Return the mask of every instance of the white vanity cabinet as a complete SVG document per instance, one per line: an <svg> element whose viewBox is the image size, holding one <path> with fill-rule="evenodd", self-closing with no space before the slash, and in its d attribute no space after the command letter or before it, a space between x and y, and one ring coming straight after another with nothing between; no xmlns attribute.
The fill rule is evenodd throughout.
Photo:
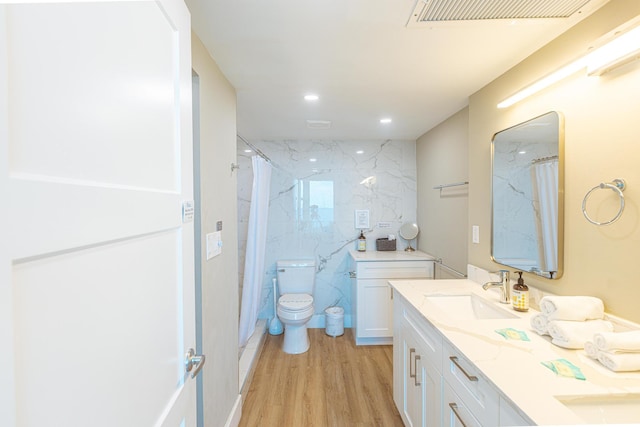
<svg viewBox="0 0 640 427"><path fill-rule="evenodd" d="M394 301L394 331L393 392L396 405L406 426L461 426L474 427L531 425L509 403L500 393L478 370L470 361L444 338L441 333L401 296L397 295Z"/></svg>
<svg viewBox="0 0 640 427"><path fill-rule="evenodd" d="M352 284L352 309L355 345L369 345L392 344L393 340L393 291L387 282L397 279L433 279L433 260L426 254L419 252L405 253L393 251L385 252L363 252L351 251L351 264L350 273Z"/></svg>

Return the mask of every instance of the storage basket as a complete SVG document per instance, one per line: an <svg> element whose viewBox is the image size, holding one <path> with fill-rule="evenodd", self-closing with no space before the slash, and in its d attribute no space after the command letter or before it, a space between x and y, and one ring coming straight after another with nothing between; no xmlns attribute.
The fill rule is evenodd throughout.
<svg viewBox="0 0 640 427"><path fill-rule="evenodd" d="M379 251L395 251L396 249L396 240L390 240L387 238L379 238L377 239L376 240L376 250Z"/></svg>

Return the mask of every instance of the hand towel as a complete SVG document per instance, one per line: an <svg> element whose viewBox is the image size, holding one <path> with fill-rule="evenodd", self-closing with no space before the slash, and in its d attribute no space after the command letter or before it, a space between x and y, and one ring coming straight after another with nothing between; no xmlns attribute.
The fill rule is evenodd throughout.
<svg viewBox="0 0 640 427"><path fill-rule="evenodd" d="M584 344L584 349L588 357L592 358L597 360L599 351L596 345L591 341L586 341Z"/></svg>
<svg viewBox="0 0 640 427"><path fill-rule="evenodd" d="M638 371L640 370L640 353L616 353L616 354L600 351L598 354L598 359L602 365L615 372Z"/></svg>
<svg viewBox="0 0 640 427"><path fill-rule="evenodd" d="M566 320L579 321L601 319L604 317L604 304L599 298L587 296L545 296L540 302L541 312L546 315L549 321L556 320Z"/></svg>
<svg viewBox="0 0 640 427"><path fill-rule="evenodd" d="M582 322L572 321L565 321L555 320L549 322L548 326L549 332L552 338L552 343L560 347L572 349L583 349L585 342L591 340L596 332L613 331L613 323L603 320L591 320Z"/></svg>
<svg viewBox="0 0 640 427"><path fill-rule="evenodd" d="M547 316L542 313L539 313L531 317L530 323L533 329L540 335L549 335L548 328L548 321Z"/></svg>
<svg viewBox="0 0 640 427"><path fill-rule="evenodd" d="M619 332L606 332L596 333L592 339L599 350L610 352L612 353L617 352L640 352L640 330L633 330L635 331Z"/></svg>

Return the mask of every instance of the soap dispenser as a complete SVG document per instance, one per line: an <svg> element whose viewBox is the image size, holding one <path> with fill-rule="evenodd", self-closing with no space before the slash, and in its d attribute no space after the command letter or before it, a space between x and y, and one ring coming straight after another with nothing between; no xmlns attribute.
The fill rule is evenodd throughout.
<svg viewBox="0 0 640 427"><path fill-rule="evenodd" d="M524 284L524 280L522 277L523 271L516 271L519 275L517 282L513 287L511 296L512 304L514 310L524 312L528 311L529 307L529 293L528 286Z"/></svg>
<svg viewBox="0 0 640 427"><path fill-rule="evenodd" d="M361 228L361 232L359 238L358 236L357 245L357 250L361 252L367 251L366 250L366 238L363 233L363 231Z"/></svg>

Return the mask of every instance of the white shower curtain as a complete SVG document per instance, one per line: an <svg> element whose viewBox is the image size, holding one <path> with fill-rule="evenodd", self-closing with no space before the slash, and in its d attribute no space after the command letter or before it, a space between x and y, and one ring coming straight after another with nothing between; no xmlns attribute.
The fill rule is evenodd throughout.
<svg viewBox="0 0 640 427"><path fill-rule="evenodd" d="M239 330L239 346L244 347L254 331L258 316L265 262L265 251L267 235L267 225L271 176L272 168L269 162L258 156L252 156L253 181L247 238L243 286Z"/></svg>
<svg viewBox="0 0 640 427"><path fill-rule="evenodd" d="M542 271L553 272L557 271L558 249L558 159L551 159L543 162L533 164L531 170L533 189L533 196L536 219L536 225L539 242L538 247L540 262L540 268Z"/></svg>

